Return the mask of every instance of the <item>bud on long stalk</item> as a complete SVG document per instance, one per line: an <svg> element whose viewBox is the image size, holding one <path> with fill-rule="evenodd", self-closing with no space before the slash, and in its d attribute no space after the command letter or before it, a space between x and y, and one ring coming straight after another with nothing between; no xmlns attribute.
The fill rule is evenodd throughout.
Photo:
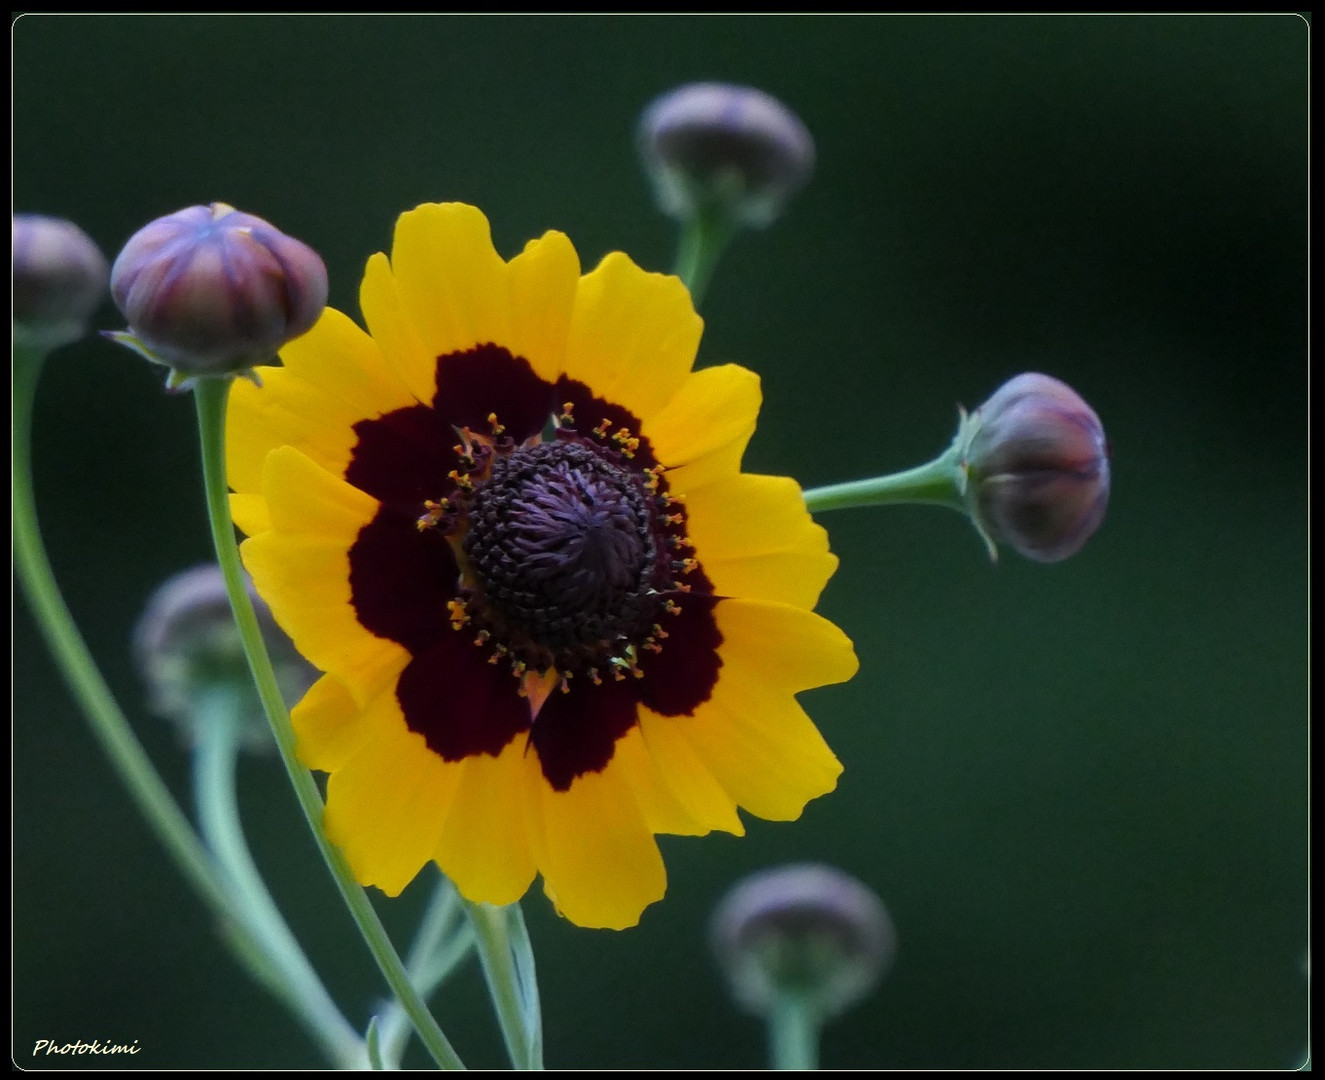
<svg viewBox="0 0 1325 1080"><path fill-rule="evenodd" d="M193 377L229 377L270 361L280 347L311 329L326 304L328 286L325 266L315 251L261 219L221 203L190 207L149 223L129 240L111 268L112 296L129 324L128 331L108 336L173 371L167 385L178 385Z"/></svg>

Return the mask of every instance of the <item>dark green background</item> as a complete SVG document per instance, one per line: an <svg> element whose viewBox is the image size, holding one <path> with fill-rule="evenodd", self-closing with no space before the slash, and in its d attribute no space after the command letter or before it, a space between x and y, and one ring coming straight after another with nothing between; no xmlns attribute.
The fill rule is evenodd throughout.
<svg viewBox="0 0 1325 1080"><path fill-rule="evenodd" d="M817 138L819 172L780 224L737 240L707 297L702 361L739 360L764 376L765 406L746 466L819 484L912 466L947 445L959 402L973 407L1015 372L1041 369L1074 384L1102 415L1115 449L1113 506L1100 533L1077 558L1046 568L1007 555L995 568L957 515L917 507L825 515L841 565L820 607L856 640L863 670L852 683L804 697L847 769L837 790L793 824L752 823L747 838L663 839L670 893L629 933L589 932L558 921L537 888L525 902L541 973L549 1064L564 1067L759 1067L762 1030L728 1004L704 945L707 913L738 875L785 860L831 861L875 887L895 916L901 955L888 982L826 1034L824 1064L851 1067L1293 1067L1307 1046L1307 24L1282 17L397 17L24 17L15 22L15 206L79 221L111 256L142 223L186 205L220 199L265 216L325 255L334 305L354 313L363 260L388 245L395 215L425 200L465 199L484 208L504 254L553 226L570 234L586 266L619 247L649 269L670 267L675 233L652 209L632 148L634 118L653 95L693 78L754 83L790 103ZM36 1038L140 1040L139 1067L310 1066L318 1059L298 1028L235 968L198 904L131 808L42 651L20 602L15 624L14 1053L19 1065L115 1066L116 1059L32 1059ZM182 795L186 764L172 734L144 713L128 654L129 629L156 582L208 554L189 399L163 395L158 370L92 339L53 357L38 398L35 480L52 558L73 609L147 747ZM277 763L248 766L243 794L257 855L344 1009L362 1023L381 985L314 854ZM472 1066L504 1061L473 967L439 996L442 1025ZM418 887L381 908L403 936L424 896Z"/></svg>

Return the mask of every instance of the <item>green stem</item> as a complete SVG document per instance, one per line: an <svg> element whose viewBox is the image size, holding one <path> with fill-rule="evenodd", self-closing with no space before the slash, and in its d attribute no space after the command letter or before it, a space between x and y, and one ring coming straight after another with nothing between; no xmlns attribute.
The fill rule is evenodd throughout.
<svg viewBox="0 0 1325 1080"><path fill-rule="evenodd" d="M406 966L411 982L425 1002L473 947L473 934L461 915L460 899L452 883L439 872L433 894L421 920L407 958ZM398 1068L410 1033L409 1021L399 1003L392 1000L378 1024L381 1061L389 1068Z"/></svg>
<svg viewBox="0 0 1325 1080"><path fill-rule="evenodd" d="M531 945L519 903L498 907L489 904L465 902L474 933L485 977L512 1064L516 1069L543 1069L541 1011Z"/></svg>
<svg viewBox="0 0 1325 1080"><path fill-rule="evenodd" d="M772 1068L779 1070L817 1070L820 1026L820 1017L810 995L781 992L774 1001L768 1018L770 1063Z"/></svg>
<svg viewBox="0 0 1325 1080"><path fill-rule="evenodd" d="M810 489L804 492L805 503L811 512L862 506L905 504L924 504L944 506L966 513L966 479L959 442L955 441L951 447L931 462L899 473Z"/></svg>
<svg viewBox="0 0 1325 1080"><path fill-rule="evenodd" d="M711 210L700 210L682 225L678 246L674 272L685 284L691 295L694 306L698 309L707 290L720 257L738 230L727 216Z"/></svg>
<svg viewBox="0 0 1325 1080"><path fill-rule="evenodd" d="M44 355L36 350L14 347L12 460L13 546L17 574L32 613L54 659L96 737L132 799L182 873L221 922L234 925L238 913L206 851L144 751L96 665L60 593L41 538L32 483L30 441L33 406ZM250 955L259 948L250 938L240 943Z"/></svg>
<svg viewBox="0 0 1325 1080"><path fill-rule="evenodd" d="M803 493L805 504L811 513L852 507L906 504L922 504L944 506L959 512L968 518L981 539L992 562L998 561L997 545L975 510L969 488L967 465L968 449L980 423L979 414L969 415L962 410L957 434L949 448L931 462L899 473L810 489Z"/></svg>
<svg viewBox="0 0 1325 1080"><path fill-rule="evenodd" d="M221 685L199 694L195 700L194 792L199 825L206 842L223 873L253 935L263 943L265 954L280 977L274 988L335 1065L342 1068L363 1068L366 1059L364 1044L336 1006L281 915L251 857L238 812L235 776L247 696L232 686Z"/></svg>
<svg viewBox="0 0 1325 1080"><path fill-rule="evenodd" d="M205 492L214 545L256 685L290 781L315 840L351 914L387 982L409 1016L430 1054L441 1068L461 1069L463 1064L409 981L406 971L364 889L357 882L343 854L328 841L321 826L324 805L312 774L296 760L294 732L245 585L230 512L225 466L224 434L230 379L199 379L194 391L199 423Z"/></svg>

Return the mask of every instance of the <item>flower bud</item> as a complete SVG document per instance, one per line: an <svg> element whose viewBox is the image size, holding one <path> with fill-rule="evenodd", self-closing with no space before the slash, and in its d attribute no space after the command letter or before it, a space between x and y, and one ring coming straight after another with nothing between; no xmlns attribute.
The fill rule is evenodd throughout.
<svg viewBox="0 0 1325 1080"><path fill-rule="evenodd" d="M185 377L229 376L269 361L281 346L311 329L327 302L327 273L321 258L308 246L282 233L264 220L221 203L190 207L152 222L132 236L115 261L111 274L112 297L128 322L129 331L110 336Z"/></svg>
<svg viewBox="0 0 1325 1080"><path fill-rule="evenodd" d="M718 83L692 83L670 91L650 104L641 117L638 139L643 166L652 181L660 208L668 215L686 222L698 213L720 211L742 226L765 227L777 218L787 200L807 182L814 166L814 142L801 120L779 101L758 89Z"/></svg>
<svg viewBox="0 0 1325 1080"><path fill-rule="evenodd" d="M46 351L79 339L86 333L88 320L107 292L108 264L98 247L79 227L66 220L34 214L14 214L12 220L13 258L13 318L15 341Z"/></svg>
<svg viewBox="0 0 1325 1080"><path fill-rule="evenodd" d="M134 633L134 655L148 690L148 704L151 711L180 725L188 733L196 719L198 696L220 689L232 689L242 701L244 742L254 749L270 744L270 732L250 674L239 630L233 618L222 571L216 564L204 564L172 576L152 594ZM246 584L285 701L295 700L314 682L317 672L301 658L275 621L250 581Z"/></svg>
<svg viewBox="0 0 1325 1080"><path fill-rule="evenodd" d="M1043 563L1062 560L1078 551L1099 526L1107 508L1110 486L1109 446L1098 416L1078 394L1063 382L1043 374L1025 373L1006 382L969 418L964 460L968 482L967 499L977 525L993 539L1005 542L1026 557Z"/></svg>
<svg viewBox="0 0 1325 1080"><path fill-rule="evenodd" d="M769 1016L780 997L790 994L811 1002L822 1019L838 1015L870 991L890 968L896 952L896 932L887 911L875 893L853 877L826 865L796 864L758 873L739 881L718 906L711 925L711 942L738 1004L754 1014Z"/></svg>

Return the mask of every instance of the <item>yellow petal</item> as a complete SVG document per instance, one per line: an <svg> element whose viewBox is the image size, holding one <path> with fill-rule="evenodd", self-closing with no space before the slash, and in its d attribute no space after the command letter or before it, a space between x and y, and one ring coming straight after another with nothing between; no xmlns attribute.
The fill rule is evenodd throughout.
<svg viewBox="0 0 1325 1080"><path fill-rule="evenodd" d="M580 280L571 324L565 362L565 374L586 384L596 395L622 406L644 421L653 416L675 396L692 368L703 327L684 285L677 278L643 271L621 252L607 254L597 268Z"/></svg>
<svg viewBox="0 0 1325 1080"><path fill-rule="evenodd" d="M328 779L325 827L329 839L342 849L359 883L376 886L391 896L398 895L430 858L457 790L458 771L428 750L422 737L407 730L392 692L381 695L370 707L370 721L378 733Z"/></svg>
<svg viewBox="0 0 1325 1080"><path fill-rule="evenodd" d="M503 905L515 902L527 891L536 871L528 834L526 802L541 781L536 756L527 752L524 738L516 738L496 757L481 753L454 765L459 777L455 798L434 852L435 861L469 901Z"/></svg>
<svg viewBox="0 0 1325 1080"><path fill-rule="evenodd" d="M493 247L488 220L476 207L458 203L425 204L398 217L391 254L391 267L406 317L416 330L423 348L433 357L470 348L489 341L501 345L511 340L513 323L506 265Z"/></svg>
<svg viewBox="0 0 1325 1080"><path fill-rule="evenodd" d="M844 681L855 675L859 665L851 642L841 630L829 621L811 612L785 604L734 598L717 603L715 610L717 625L723 636L722 655L725 667L735 665L755 672L770 685L796 691Z"/></svg>
<svg viewBox="0 0 1325 1080"><path fill-rule="evenodd" d="M230 506L233 523L244 535L252 536L271 529L270 518L265 498L259 494L246 494L232 493L230 497Z"/></svg>
<svg viewBox="0 0 1325 1080"><path fill-rule="evenodd" d="M359 300L366 324L385 357L393 364L400 378L419 402L431 403L436 391L436 363L438 355L424 345L419 329L408 314L390 263L386 255L378 252L368 260L360 289Z"/></svg>
<svg viewBox="0 0 1325 1080"><path fill-rule="evenodd" d="M263 386L239 379L233 384L227 411L227 480L237 492L252 493L259 491L266 454L277 446L293 445L334 475L342 475L358 439L352 425L415 402L413 397L384 359L376 343L342 313L328 307L311 331L287 345L281 352L285 367L260 368Z"/></svg>
<svg viewBox="0 0 1325 1080"><path fill-rule="evenodd" d="M272 529L244 542L241 551L245 565L280 626L290 636L299 651L316 666L339 676L362 705L382 687L392 681L409 660L409 654L399 645L370 633L359 623L351 600L348 553L360 529L371 519L379 504L352 486L326 472L294 448L284 447L270 453L264 475L264 493L269 505Z"/></svg>
<svg viewBox="0 0 1325 1080"><path fill-rule="evenodd" d="M376 734L373 725L366 721L365 713L342 683L333 676L323 675L291 710L291 720L297 736L297 753L300 761L310 769L331 772L339 768Z"/></svg>
<svg viewBox="0 0 1325 1080"><path fill-rule="evenodd" d="M577 254L569 239L562 233L550 231L540 238L529 242L522 253L511 260L508 266L510 304L514 314L509 340L496 342L506 346L510 352L529 361L535 373L549 382L555 381L563 368L572 313L579 281L580 266Z"/></svg>
<svg viewBox="0 0 1325 1080"><path fill-rule="evenodd" d="M808 609L812 608L839 561L829 552L827 532L808 515L799 484L788 478L740 473L685 493L688 534L717 595L777 601Z"/></svg>
<svg viewBox="0 0 1325 1080"><path fill-rule="evenodd" d="M540 817L533 834L539 868L547 893L564 916L580 926L620 929L636 924L644 908L664 895L667 880L661 856L632 792L620 772L611 768L578 777L567 791L557 792L544 782L537 786Z"/></svg>
<svg viewBox="0 0 1325 1080"><path fill-rule="evenodd" d="M712 775L732 799L755 815L776 821L798 818L806 802L834 788L842 767L793 696L795 691L848 679L858 666L850 642L837 627L811 612L783 604L745 600L724 600L715 607L715 619L724 639L722 649L723 665L710 699L691 715L671 718L673 732L685 738Z"/></svg>
<svg viewBox="0 0 1325 1080"><path fill-rule="evenodd" d="M617 741L611 763L612 767L619 770L634 795L650 831L678 835L703 835L711 831L711 826L700 821L687 810L663 778L656 763L645 744L641 730L637 725Z"/></svg>
<svg viewBox="0 0 1325 1080"><path fill-rule="evenodd" d="M694 819L708 826L737 835L744 835L744 828L739 818L732 798L719 783L670 717L663 717L642 708L640 712L640 725L646 747L667 786Z"/></svg>
<svg viewBox="0 0 1325 1080"><path fill-rule="evenodd" d="M657 459L668 468L668 484L673 491L690 492L709 482L736 474L749 439L754 431L762 397L758 375L737 365L725 365L694 372L682 384L668 405L642 425L642 433L650 439Z"/></svg>
<svg viewBox="0 0 1325 1080"><path fill-rule="evenodd" d="M770 685L762 676L727 664L711 699L689 717L669 718L677 735L687 740L731 799L756 816L770 820L795 820L808 801L832 790L843 768L790 692Z"/></svg>

